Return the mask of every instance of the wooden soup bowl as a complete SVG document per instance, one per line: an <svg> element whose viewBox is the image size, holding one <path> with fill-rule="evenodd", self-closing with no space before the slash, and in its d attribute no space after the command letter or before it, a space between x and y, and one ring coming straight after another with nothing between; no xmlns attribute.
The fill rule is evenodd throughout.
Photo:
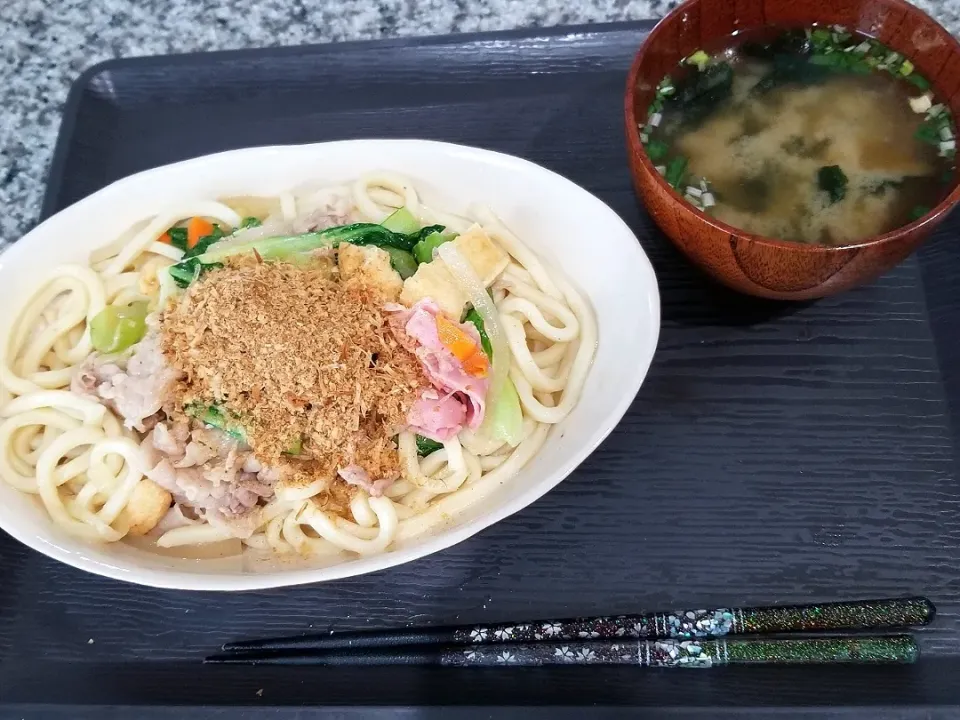
<svg viewBox="0 0 960 720"><path fill-rule="evenodd" d="M702 47L714 45L732 33L770 26L808 26L815 23L843 26L875 38L912 61L917 71L930 81L938 100L948 104L955 119L960 116L960 43L931 17L903 0L833 0L824 3L811 0L687 0L661 20L641 46L630 69L625 97L625 115L628 158L636 192L658 225L692 262L726 285L744 293L768 298L799 300L819 298L871 281L906 258L947 216L960 199L960 187L955 184L947 197L928 214L905 226L849 246L833 247L810 245L753 235L717 220L692 207L669 186L646 155L639 138L638 124L646 122L647 111L662 76L674 71L680 61Z"/></svg>

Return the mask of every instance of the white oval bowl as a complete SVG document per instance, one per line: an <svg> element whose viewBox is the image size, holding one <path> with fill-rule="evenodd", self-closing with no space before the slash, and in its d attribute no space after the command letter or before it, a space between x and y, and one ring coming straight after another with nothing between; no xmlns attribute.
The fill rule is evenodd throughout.
<svg viewBox="0 0 960 720"><path fill-rule="evenodd" d="M580 401L565 421L551 431L542 449L514 478L463 511L444 526L381 554L337 562L252 564L237 559L187 560L152 553L123 543L93 544L72 537L53 523L37 499L0 482L0 528L33 549L75 567L112 578L156 587L192 590L244 590L286 586L344 578L395 566L448 548L536 501L572 472L616 426L632 402L648 371L658 341L660 313L658 287L652 267L633 232L607 205L571 181L530 162L496 152L445 143L419 140L357 140L306 145L251 148L205 156L153 169L119 180L43 222L0 256L0 332L7 333L14 313L53 264L87 261L88 254L160 208L178 202L250 194L275 194L307 181L344 182L374 170L389 170L409 176L426 204L462 214L473 203L487 204L549 267L558 268L585 294L595 313L600 331L597 352Z"/></svg>

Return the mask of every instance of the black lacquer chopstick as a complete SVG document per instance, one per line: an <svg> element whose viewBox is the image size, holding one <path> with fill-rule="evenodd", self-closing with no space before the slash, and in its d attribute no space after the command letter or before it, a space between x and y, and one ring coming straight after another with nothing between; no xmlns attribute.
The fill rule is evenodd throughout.
<svg viewBox="0 0 960 720"><path fill-rule="evenodd" d="M773 638L768 639L660 640L545 642L496 645L461 645L333 650L243 651L218 654L207 658L206 663L260 665L419 665L457 667L572 665L626 665L663 668L687 667L702 668L737 665L848 664L911 663L917 659L919 650L913 638L907 635L791 639Z"/></svg>
<svg viewBox="0 0 960 720"><path fill-rule="evenodd" d="M233 642L223 645L223 651L263 651L358 649L424 645L483 644L521 642L646 639L685 640L722 637L732 635L883 629L927 625L935 615L935 606L926 597L903 598L802 605L684 611L487 625L351 632Z"/></svg>

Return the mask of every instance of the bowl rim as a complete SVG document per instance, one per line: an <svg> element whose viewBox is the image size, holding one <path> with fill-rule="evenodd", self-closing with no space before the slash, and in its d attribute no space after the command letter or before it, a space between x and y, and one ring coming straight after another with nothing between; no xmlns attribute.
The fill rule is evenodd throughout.
<svg viewBox="0 0 960 720"><path fill-rule="evenodd" d="M754 234L714 218L690 204L671 187L656 169L640 142L635 99L641 64L645 56L671 21L687 12L704 0L684 0L659 20L638 48L628 72L624 100L625 128L630 159L638 158L642 171L653 178L653 182L670 193L670 200L692 214L696 220L734 238L764 246L811 254L855 251L896 241L914 232L934 227L960 202L960 167L954 179L952 188L943 200L923 216L888 232L845 245L831 246L802 243ZM941 24L920 8L904 0L883 0L910 12L919 13L927 23L941 30L952 46L951 54L960 57L960 41ZM637 169L631 166L631 172L636 173Z"/></svg>
<svg viewBox="0 0 960 720"><path fill-rule="evenodd" d="M619 424L636 397L647 375L658 345L661 322L659 286L653 266L632 229L609 205L574 181L524 158L481 148L432 140L372 138L288 145L257 146L213 153L163 165L120 178L44 220L14 243L2 255L3 272L15 272L20 257L30 252L30 237L44 235L53 225L95 203L151 176L177 172L230 156L261 155L266 161L308 150L373 146L382 155L394 148L412 147L446 155L469 164L478 162L539 176L568 185L595 212L604 214L623 231L616 234L617 254L635 266L645 288L650 336L643 346L644 353L623 364L616 397L603 420L590 431L568 461L509 502L503 502L467 523L451 524L402 549L348 560L324 567L280 569L267 573L229 571L191 572L178 569L137 567L135 558L104 562L85 553L86 544L82 540L67 538L65 542L51 542L30 532L28 525L13 525L0 511L0 528L28 547L64 564L105 577L156 588L198 591L240 591L289 587L350 577L391 568L444 550L529 506L558 485L583 463Z"/></svg>

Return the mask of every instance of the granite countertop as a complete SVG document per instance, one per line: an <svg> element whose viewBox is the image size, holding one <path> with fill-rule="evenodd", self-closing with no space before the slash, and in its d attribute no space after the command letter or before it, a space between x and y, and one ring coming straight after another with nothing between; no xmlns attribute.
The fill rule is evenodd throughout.
<svg viewBox="0 0 960 720"><path fill-rule="evenodd" d="M130 56L466 32L651 18L661 16L676 3L662 0L542 0L536 3L516 0L235 0L228 4L207 0L5 0L0 5L0 108L0 245L18 238L37 222L46 173L69 86L82 70L105 59ZM918 4L954 32L960 32L960 0L915 0Z"/></svg>

